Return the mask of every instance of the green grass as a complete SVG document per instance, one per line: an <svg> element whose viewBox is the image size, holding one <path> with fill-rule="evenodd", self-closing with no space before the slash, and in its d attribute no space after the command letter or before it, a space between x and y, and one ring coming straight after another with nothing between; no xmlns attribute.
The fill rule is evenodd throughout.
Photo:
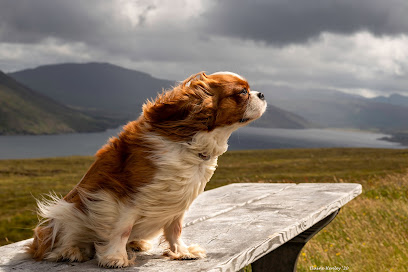
<svg viewBox="0 0 408 272"><path fill-rule="evenodd" d="M408 271L408 150L362 149L339 149L300 149L226 152L219 160L219 166L206 189L210 189L236 182L356 182L363 185L363 193L344 207L334 221L310 241L302 251L298 264L298 271L311 271L310 266L348 266L350 271ZM0 246L28 238L32 235L31 230L37 222L34 197L38 197L51 191L64 195L77 183L93 161L92 157L68 157L64 158L21 160L0 160Z"/></svg>

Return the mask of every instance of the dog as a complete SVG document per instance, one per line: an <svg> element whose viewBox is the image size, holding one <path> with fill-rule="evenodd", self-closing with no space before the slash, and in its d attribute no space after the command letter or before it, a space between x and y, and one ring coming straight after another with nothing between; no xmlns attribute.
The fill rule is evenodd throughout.
<svg viewBox="0 0 408 272"><path fill-rule="evenodd" d="M202 72L189 77L171 90L160 93L154 101L148 100L143 106L143 112L137 120L127 123L117 137L112 138L96 154L94 162L78 184L63 198L52 196L46 200L38 201L38 213L42 220L34 230L34 239L27 247L27 252L36 260L82 262L96 257L100 266L112 268L132 265L134 257L129 260L128 251L137 250L148 250L151 246L149 241L161 234L169 246L165 254L171 259L196 259L205 257L205 250L198 245L187 246L181 238L183 216L196 197L202 192L216 169L218 156L226 152L228 146L227 142L232 132L258 118L265 112L267 103L262 93L251 90L247 80L238 74L227 72L219 72L209 75Z"/></svg>

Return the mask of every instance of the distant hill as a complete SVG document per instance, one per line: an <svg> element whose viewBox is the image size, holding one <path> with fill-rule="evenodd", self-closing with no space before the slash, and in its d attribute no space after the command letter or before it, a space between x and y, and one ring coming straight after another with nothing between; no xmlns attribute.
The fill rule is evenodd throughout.
<svg viewBox="0 0 408 272"><path fill-rule="evenodd" d="M130 119L136 118L141 113L141 106L147 98L154 96L164 88L168 88L175 84L174 81L164 80L155 78L145 73L127 69L107 63L88 63L82 64L68 63L43 66L33 69L25 70L8 74L12 77L33 89L66 105L100 115L108 115L114 117L124 117Z"/></svg>
<svg viewBox="0 0 408 272"><path fill-rule="evenodd" d="M392 94L388 97L382 96L375 97L371 99L372 101L381 103L385 103L395 105L404 106L408 107L408 96L406 96L398 94Z"/></svg>
<svg viewBox="0 0 408 272"><path fill-rule="evenodd" d="M176 84L175 81L164 80L155 78L145 73L140 72L105 63L87 63L83 64L61 64L42 66L9 74L9 75L36 90L60 102L65 104L99 116L103 116L118 117L132 119L136 118L140 113L142 104L149 98L154 97L163 89L167 89ZM264 116L252 125L255 126L289 128L302 128L309 127L310 123L303 118L294 114L276 107L270 106Z"/></svg>
<svg viewBox="0 0 408 272"><path fill-rule="evenodd" d="M99 120L67 107L26 87L0 71L0 134L50 134L72 132L80 132L101 131L116 124L113 121Z"/></svg>
<svg viewBox="0 0 408 272"><path fill-rule="evenodd" d="M265 93L265 96L269 98L272 104L299 115L313 123L321 125L323 127L348 128L352 128L368 130L374 130L386 132L405 131L408 129L408 107L380 102L360 96L348 94L332 90L292 88L283 86L263 85L255 88Z"/></svg>

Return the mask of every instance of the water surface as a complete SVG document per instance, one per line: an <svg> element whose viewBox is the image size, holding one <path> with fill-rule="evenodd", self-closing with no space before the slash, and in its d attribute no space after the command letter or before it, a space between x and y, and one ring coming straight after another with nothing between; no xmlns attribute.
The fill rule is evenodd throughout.
<svg viewBox="0 0 408 272"><path fill-rule="evenodd" d="M323 129L275 129L248 127L244 127L233 133L229 142L229 150L260 149L297 148L340 147L358 147L381 148L406 148L397 143L389 142L379 139L388 135L375 133L335 130ZM110 137L115 136L120 132L121 128L111 129L104 132L92 133L78 133L55 135L44 135L0 136L0 159L42 158L47 157L53 157L77 155L93 155Z"/></svg>

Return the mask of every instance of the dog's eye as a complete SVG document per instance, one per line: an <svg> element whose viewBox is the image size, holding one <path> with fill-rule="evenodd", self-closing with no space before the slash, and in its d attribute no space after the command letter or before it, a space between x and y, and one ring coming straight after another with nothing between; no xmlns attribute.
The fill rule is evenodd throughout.
<svg viewBox="0 0 408 272"><path fill-rule="evenodd" d="M245 88L243 88L239 94L247 95L248 94L248 90Z"/></svg>

